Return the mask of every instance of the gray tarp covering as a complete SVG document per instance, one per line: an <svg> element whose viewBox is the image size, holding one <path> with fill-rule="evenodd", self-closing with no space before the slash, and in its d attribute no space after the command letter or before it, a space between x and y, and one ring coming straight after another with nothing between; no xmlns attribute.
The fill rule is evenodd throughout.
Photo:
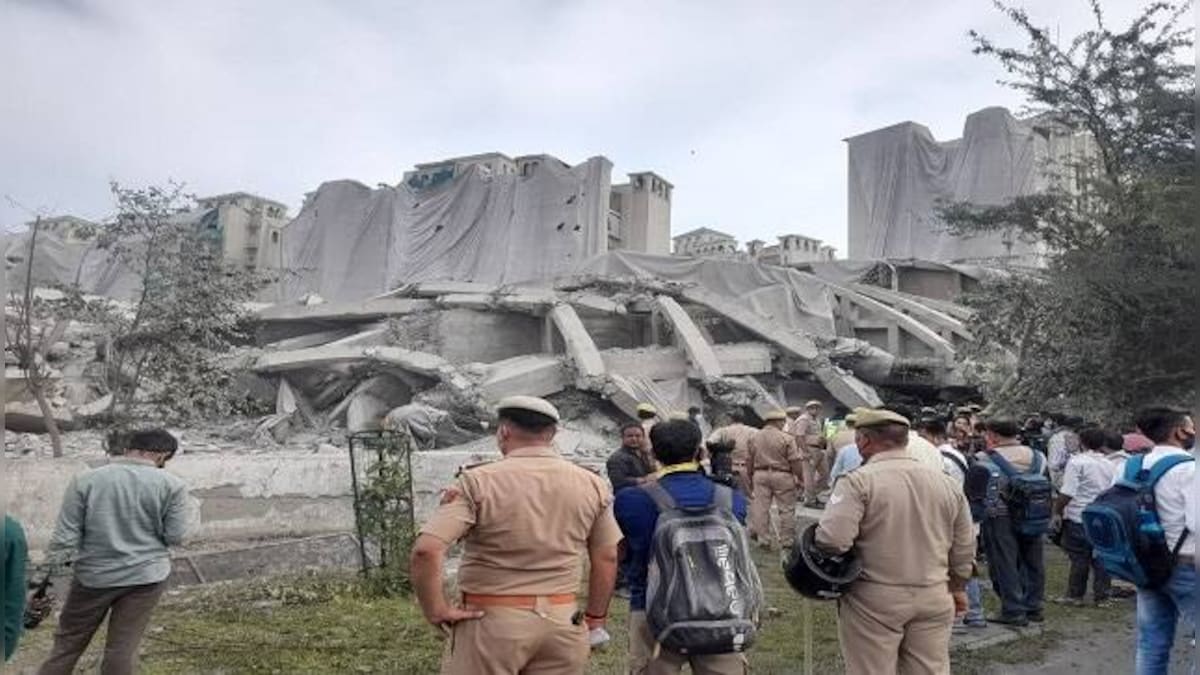
<svg viewBox="0 0 1200 675"><path fill-rule="evenodd" d="M430 188L415 189L406 184L371 188L350 180L324 183L306 202L298 216L284 230L284 268L291 271L283 296L292 299L313 291L329 301L361 299L413 282L448 279L500 284L550 278L606 249L611 163L599 156L569 169L546 161L529 175L493 174L475 165L460 175Z"/></svg>
<svg viewBox="0 0 1200 675"><path fill-rule="evenodd" d="M1011 251L1002 234L956 239L944 231L935 213L936 200L967 201L981 205L1000 205L1014 197L1042 190L1049 182L1048 170L1087 150L1086 137L1062 133L1049 124L1016 119L1006 109L994 107L978 111L967 117L962 138L944 142L937 142L926 127L908 121L847 139L849 159L849 256L855 259L919 257L928 260L947 262L1009 257L1022 264L1038 264L1035 247L1010 237Z"/></svg>
<svg viewBox="0 0 1200 675"><path fill-rule="evenodd" d="M123 299L130 299L140 288L140 279L128 269L110 259L106 252L97 248L94 241L69 241L50 229L39 232L33 254L33 281L36 286L52 287L73 285L77 280L84 293ZM10 289L23 287L31 233L25 232L7 236L4 241L8 285Z"/></svg>
<svg viewBox="0 0 1200 675"><path fill-rule="evenodd" d="M579 267L576 273L620 277L655 279L701 285L707 290L726 299L735 300L774 322L792 329L801 329L814 335L834 336L832 298L826 287L808 274L785 268L737 260L665 256L619 251L595 257Z"/></svg>

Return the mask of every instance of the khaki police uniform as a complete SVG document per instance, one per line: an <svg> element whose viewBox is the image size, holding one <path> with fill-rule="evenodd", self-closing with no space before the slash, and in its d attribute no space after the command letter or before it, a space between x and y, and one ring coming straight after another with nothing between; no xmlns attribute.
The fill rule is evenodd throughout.
<svg viewBox="0 0 1200 675"><path fill-rule="evenodd" d="M707 439L709 443L718 442L733 443L734 447L732 454L732 468L735 475L736 486L750 499L752 491L747 471L747 466L750 440L759 430L746 424L734 423L720 428L713 432Z"/></svg>
<svg viewBox="0 0 1200 675"><path fill-rule="evenodd" d="M945 474L925 468L902 448L874 454L863 466L839 478L816 531L816 545L823 550L840 553L854 547L863 567L862 575L838 602L838 627L842 654L848 675L877 675L885 673L950 674L949 643L955 608L949 589L952 577L956 586L971 577L975 550L975 537L968 506L961 487ZM858 429L872 422L858 415ZM872 411L877 415L898 417L891 413Z"/></svg>
<svg viewBox="0 0 1200 675"><path fill-rule="evenodd" d="M828 482L830 463L826 457L823 421L806 412L790 422L787 429L794 438L803 458L801 477L805 502L815 500L823 484Z"/></svg>
<svg viewBox="0 0 1200 675"><path fill-rule="evenodd" d="M582 674L590 652L585 623L572 624L584 558L590 546L614 546L622 537L612 512L612 495L606 480L562 458L552 446L531 446L509 452L503 459L464 470L421 532L451 544L461 539L465 545L457 579L463 606L484 610L483 618L455 623L448 638L442 668L443 674L474 675L525 673Z"/></svg>
<svg viewBox="0 0 1200 675"><path fill-rule="evenodd" d="M753 487L753 498L750 510L750 528L757 536L760 545L769 546L772 539L770 524L770 508L773 501L779 506L779 534L783 548L790 547L795 540L795 514L797 490L797 477L801 471L802 457L792 436L786 432L773 426L768 426L756 432L749 442L748 471Z"/></svg>

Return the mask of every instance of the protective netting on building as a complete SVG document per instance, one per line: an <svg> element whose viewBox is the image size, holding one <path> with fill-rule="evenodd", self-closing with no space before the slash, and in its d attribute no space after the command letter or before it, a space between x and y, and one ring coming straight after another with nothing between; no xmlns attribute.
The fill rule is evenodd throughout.
<svg viewBox="0 0 1200 675"><path fill-rule="evenodd" d="M1028 242L1000 233L968 238L953 237L946 232L936 213L937 200L966 201L979 205L1000 205L1019 195L1031 194L1045 188L1054 173L1065 171L1070 178L1070 164L1090 152L1087 136L1070 133L1039 118L1020 121L1003 108L990 107L967 117L962 138L944 142L935 141L928 129L911 121L848 138L849 254L850 259L911 258L945 262L1005 259L1024 264L1038 264L1039 250Z"/></svg>
<svg viewBox="0 0 1200 675"><path fill-rule="evenodd" d="M329 300L350 300L371 296L407 283L447 279L504 284L552 277L607 249L611 163L598 156L572 168L545 162L529 175L495 174L474 165L457 177L422 190L405 185L370 188L353 181L327 182L308 198L299 215L283 230L284 269L289 270L283 297L290 299L314 292Z"/></svg>

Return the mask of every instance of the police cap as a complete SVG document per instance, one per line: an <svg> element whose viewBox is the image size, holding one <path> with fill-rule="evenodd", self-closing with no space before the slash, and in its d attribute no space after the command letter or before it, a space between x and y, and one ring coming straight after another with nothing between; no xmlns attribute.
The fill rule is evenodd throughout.
<svg viewBox="0 0 1200 675"><path fill-rule="evenodd" d="M552 404L542 398L530 396L510 396L499 401L496 407L499 414L506 410L521 410L546 416L556 423L560 421L559 412Z"/></svg>
<svg viewBox="0 0 1200 675"><path fill-rule="evenodd" d="M889 410L859 408L854 411L856 428L865 428L890 424L899 424L909 428L911 422L902 415Z"/></svg>
<svg viewBox="0 0 1200 675"><path fill-rule="evenodd" d="M786 420L786 415L784 411L780 410L773 410L766 413L763 417L764 420L768 422L777 421L782 421Z"/></svg>

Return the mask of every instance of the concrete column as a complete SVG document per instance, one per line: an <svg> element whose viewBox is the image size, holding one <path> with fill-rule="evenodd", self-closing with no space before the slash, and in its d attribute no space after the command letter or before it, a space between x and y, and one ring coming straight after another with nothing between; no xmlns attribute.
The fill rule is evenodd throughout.
<svg viewBox="0 0 1200 675"><path fill-rule="evenodd" d="M670 324L676 338L687 354L692 367L698 372L701 378L707 380L721 377L723 373L718 359L710 344L706 341L694 322L682 307L671 297L659 294L656 298L655 316L660 312Z"/></svg>

